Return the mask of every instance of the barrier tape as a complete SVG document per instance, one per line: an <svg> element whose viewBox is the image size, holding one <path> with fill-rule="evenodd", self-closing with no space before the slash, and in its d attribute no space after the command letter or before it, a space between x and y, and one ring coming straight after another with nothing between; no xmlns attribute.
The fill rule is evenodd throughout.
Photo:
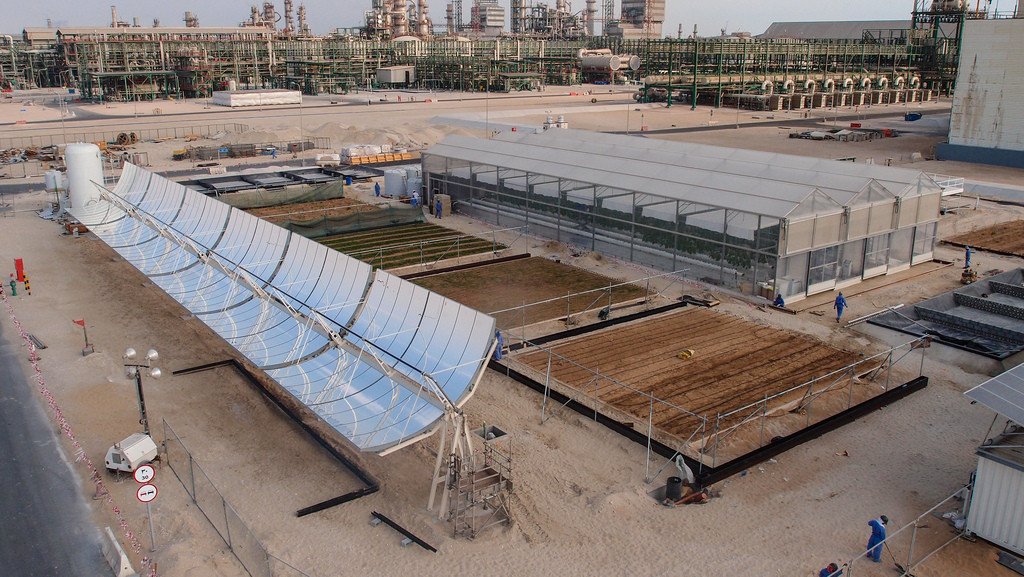
<svg viewBox="0 0 1024 577"><path fill-rule="evenodd" d="M133 552L141 554L142 546L137 537L129 527L127 521L103 482L100 472L81 446L70 425L64 416L62 410L46 385L40 368L38 364L38 357L35 346L31 339L16 316L12 305L8 299L5 291L0 291L0 296L7 308L9 316L13 323L28 346L29 358L40 393L46 400L55 421L70 440L75 450L75 461L85 464L90 473L90 478L96 486L96 495L105 495L107 504L109 504ZM143 572L148 567L150 577L156 577L156 565L148 556L142 556L142 563Z"/></svg>

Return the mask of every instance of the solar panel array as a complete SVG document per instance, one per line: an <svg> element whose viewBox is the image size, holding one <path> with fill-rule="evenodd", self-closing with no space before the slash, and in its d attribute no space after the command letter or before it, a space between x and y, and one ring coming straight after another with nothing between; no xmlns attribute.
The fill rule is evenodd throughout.
<svg viewBox="0 0 1024 577"><path fill-rule="evenodd" d="M495 319L343 254L128 163L114 190L97 203L73 209L72 214L157 285L363 451L388 452L428 434L443 415L448 401L459 407L467 401L480 377L494 343Z"/></svg>
<svg viewBox="0 0 1024 577"><path fill-rule="evenodd" d="M1024 364L1020 364L963 393L969 398L980 403L1020 425L1024 426Z"/></svg>

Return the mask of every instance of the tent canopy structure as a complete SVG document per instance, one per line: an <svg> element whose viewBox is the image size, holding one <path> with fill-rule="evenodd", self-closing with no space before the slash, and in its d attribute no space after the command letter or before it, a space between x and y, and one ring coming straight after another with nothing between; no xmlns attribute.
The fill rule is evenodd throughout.
<svg viewBox="0 0 1024 577"><path fill-rule="evenodd" d="M471 396L494 346L495 322L493 318L263 220L128 163L114 190L103 194L99 201L72 209L72 213L118 253L361 450L385 454L430 434L446 412L460 408Z"/></svg>

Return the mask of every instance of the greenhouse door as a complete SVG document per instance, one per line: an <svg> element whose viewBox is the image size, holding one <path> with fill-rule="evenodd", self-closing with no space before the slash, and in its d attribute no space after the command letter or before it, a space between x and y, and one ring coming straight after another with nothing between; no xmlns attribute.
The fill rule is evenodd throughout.
<svg viewBox="0 0 1024 577"><path fill-rule="evenodd" d="M839 245L813 251L810 254L808 273L808 295L834 289L836 285L837 274L839 270Z"/></svg>

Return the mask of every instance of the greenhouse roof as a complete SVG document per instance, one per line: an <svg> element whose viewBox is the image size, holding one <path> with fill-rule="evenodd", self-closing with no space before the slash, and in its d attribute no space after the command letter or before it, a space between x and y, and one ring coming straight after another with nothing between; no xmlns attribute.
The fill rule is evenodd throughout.
<svg viewBox="0 0 1024 577"><path fill-rule="evenodd" d="M571 180L596 186L600 197L608 189L632 191L779 218L804 218L815 214L840 212L844 206L859 206L891 201L896 197L942 192L940 188L928 175L916 170L838 161L593 132L558 129L535 134L505 134L490 140L451 135L425 153Z"/></svg>

